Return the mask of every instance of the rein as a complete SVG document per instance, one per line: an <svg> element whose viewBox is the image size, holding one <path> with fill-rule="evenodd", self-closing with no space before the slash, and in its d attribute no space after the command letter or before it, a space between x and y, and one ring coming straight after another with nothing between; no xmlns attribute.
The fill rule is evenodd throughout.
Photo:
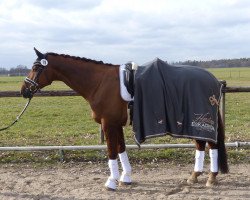
<svg viewBox="0 0 250 200"><path fill-rule="evenodd" d="M38 70L36 75L34 79L35 80L29 79L31 78L26 77L24 81L30 84L29 91L31 95L30 96L26 104L23 109L13 122L9 125L5 127L0 129L0 131L6 130L7 129L14 125L20 118L22 116L29 105L32 97L34 93L36 93L39 88L39 84L37 82L39 77L45 66L47 66L48 62L45 58L42 59L37 61L33 64L33 68L36 67L38 67Z"/></svg>
<svg viewBox="0 0 250 200"><path fill-rule="evenodd" d="M0 131L6 130L7 129L14 125L17 121L18 123L18 121L25 111L30 103L31 99L32 98L29 98L24 108L23 109L13 122L9 125L5 127L0 129Z"/></svg>

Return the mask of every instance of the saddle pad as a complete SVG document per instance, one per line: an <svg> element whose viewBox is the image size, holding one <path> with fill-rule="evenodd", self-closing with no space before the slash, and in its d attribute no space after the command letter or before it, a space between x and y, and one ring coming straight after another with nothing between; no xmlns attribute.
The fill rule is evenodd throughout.
<svg viewBox="0 0 250 200"><path fill-rule="evenodd" d="M135 134L135 139L138 144L144 142L146 138L161 136L168 134L177 137L190 138L208 141L217 142L218 110L219 103L221 96L222 85L212 74L205 70L194 66L176 66L170 65L163 61L157 58L151 62L138 67L135 77L134 114L133 121L133 130Z"/></svg>
<svg viewBox="0 0 250 200"><path fill-rule="evenodd" d="M119 69L120 85L120 93L123 100L128 101L128 102L133 101L133 97L132 99L131 96L128 91L126 87L125 86L124 81L124 77L125 65L120 65Z"/></svg>

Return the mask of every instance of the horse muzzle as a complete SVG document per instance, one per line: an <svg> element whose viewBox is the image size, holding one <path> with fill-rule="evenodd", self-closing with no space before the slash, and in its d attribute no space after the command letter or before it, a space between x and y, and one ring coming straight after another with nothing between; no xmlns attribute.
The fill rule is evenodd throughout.
<svg viewBox="0 0 250 200"><path fill-rule="evenodd" d="M25 98L27 98L31 99L33 96L33 92L29 89L31 88L26 88L21 91L21 95Z"/></svg>
<svg viewBox="0 0 250 200"><path fill-rule="evenodd" d="M27 77L24 80L25 84L22 86L21 93L25 99L26 98L27 98L31 99L35 93L36 93L39 88L39 86L37 82ZM26 84L30 85L29 86L28 88Z"/></svg>

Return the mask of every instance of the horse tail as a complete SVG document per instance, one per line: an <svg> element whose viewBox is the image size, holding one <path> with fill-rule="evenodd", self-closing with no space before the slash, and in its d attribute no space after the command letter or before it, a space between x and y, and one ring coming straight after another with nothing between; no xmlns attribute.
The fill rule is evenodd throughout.
<svg viewBox="0 0 250 200"><path fill-rule="evenodd" d="M219 109L218 112L218 136L217 140L218 152L218 163L219 169L221 172L222 173L228 173L229 171L227 155L227 153L224 140L225 140L225 130L221 115Z"/></svg>

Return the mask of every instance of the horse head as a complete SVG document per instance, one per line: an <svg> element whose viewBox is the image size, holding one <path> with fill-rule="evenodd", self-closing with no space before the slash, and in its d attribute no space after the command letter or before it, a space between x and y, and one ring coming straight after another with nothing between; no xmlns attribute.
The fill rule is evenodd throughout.
<svg viewBox="0 0 250 200"><path fill-rule="evenodd" d="M50 84L51 84L52 80L51 79L51 73L52 73L50 65L47 58L47 54L40 53L35 47L34 50L37 56L37 58L33 64L32 68L28 75L24 80L23 84L21 88L21 94L22 94L24 98L32 98L35 93L40 89Z"/></svg>

